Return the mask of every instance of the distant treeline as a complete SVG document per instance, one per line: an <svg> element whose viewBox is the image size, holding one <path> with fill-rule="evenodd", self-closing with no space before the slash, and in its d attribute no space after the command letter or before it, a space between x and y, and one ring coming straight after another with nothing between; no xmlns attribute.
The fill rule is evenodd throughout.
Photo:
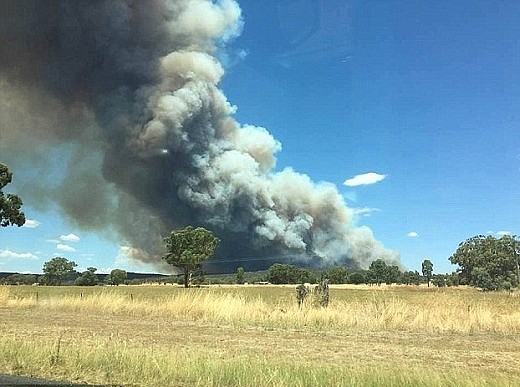
<svg viewBox="0 0 520 387"><path fill-rule="evenodd" d="M278 284L295 284L306 283L315 284L324 279L328 279L330 284L368 284L381 285L382 283L391 284L418 285L422 283L427 283L427 278L423 276L417 271L403 271L397 266L388 264L381 260L375 260L367 270L356 269L339 266L320 269L301 268L295 265L277 263L272 265L268 270L252 272L245 272L239 267L235 273L206 275L202 270L192 278L193 285L227 284L261 284L265 283ZM149 274L128 272L126 278L123 283L129 285L136 285L150 283L177 283L182 284L183 277L175 275ZM37 283L44 284L44 275L9 273L0 273L0 283L14 285L29 285ZM63 279L62 285L96 285L109 284L109 275L94 273L97 282L81 283L81 278L86 274L73 271ZM445 286L458 285L456 274L448 275L433 276L432 283L438 286ZM442 277L442 281L437 280Z"/></svg>
<svg viewBox="0 0 520 387"><path fill-rule="evenodd" d="M423 283L439 287L465 285L472 286L487 291L502 290L511 291L519 287L520 271L520 241L516 235L505 235L499 238L488 235L478 235L460 243L455 253L449 258L451 263L459 266L456 272L445 274L433 274L433 263L427 259L422 262L421 271L403 271L399 266L390 264L380 259L374 260L366 270L343 266L315 269L288 264L276 263L264 271L246 272L239 266L234 273L206 275L200 262L193 266L196 270L189 271L189 275L171 275L134 273L114 268L110 274L98 274L96 268L91 267L82 273L75 271L76 263L61 257L55 257L44 263L43 275L12 273L0 273L0 284L29 285L37 283L43 285L80 285L84 286L156 283L174 283L194 285L219 284L267 283L278 284L297 284L306 283L315 284L325 279L331 284L368 284L372 285L391 284L417 285ZM177 268L182 268L182 264L177 264Z"/></svg>
<svg viewBox="0 0 520 387"><path fill-rule="evenodd" d="M0 272L0 284L11 285L21 285L44 284L44 274L27 274L7 272ZM142 284L150 282L160 282L168 280L171 280L171 276L167 275L152 273L144 273L126 272L126 278L124 283L129 284ZM75 285L82 274L76 271L73 271L64 278L62 285ZM97 284L105 284L108 276L110 279L110 274L93 273L97 281Z"/></svg>

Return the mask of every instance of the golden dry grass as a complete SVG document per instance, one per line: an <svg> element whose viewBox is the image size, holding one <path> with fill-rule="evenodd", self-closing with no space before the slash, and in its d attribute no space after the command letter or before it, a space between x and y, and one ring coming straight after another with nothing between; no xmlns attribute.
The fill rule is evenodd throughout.
<svg viewBox="0 0 520 387"><path fill-rule="evenodd" d="M172 287L80 288L0 288L0 351L10 354L0 361L0 370L16 373L29 373L97 383L123 383L145 385L463 385L473 386L520 384L519 298L508 294L488 294L467 290L433 291L429 289L331 289L332 302L327 310L306 305L301 311L296 306L294 287L182 289ZM59 340L61 361L51 364Z"/></svg>
<svg viewBox="0 0 520 387"><path fill-rule="evenodd" d="M40 308L85 313L100 313L119 314L137 317L165 317L177 319L204 321L210 323L299 329L303 327L321 329L361 329L365 331L392 330L423 332L451 332L458 333L489 332L507 334L516 334L520 332L520 298L515 294L502 293L496 294L479 293L471 289L463 293L455 291L429 291L409 292L405 289L363 290L363 296L357 295L338 297L334 300L334 292L348 292L347 290L333 289L333 299L328 309L314 307L310 300L299 310L294 298L294 287L282 287L277 289L288 296L284 299L266 299L252 293L241 292L239 288L234 288L234 293L222 288L192 289L188 290L170 288L171 292L153 297L154 287L148 287L150 295L128 293L128 288L105 288L89 294L70 294L59 297L35 297L30 295L9 297L9 287L0 291L0 304L7 308ZM265 287L255 288L257 293L264 291Z"/></svg>

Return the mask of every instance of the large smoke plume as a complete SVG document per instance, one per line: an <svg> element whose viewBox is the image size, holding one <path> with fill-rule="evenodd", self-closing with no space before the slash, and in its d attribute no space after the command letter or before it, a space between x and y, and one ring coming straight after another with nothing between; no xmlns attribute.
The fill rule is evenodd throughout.
<svg viewBox="0 0 520 387"><path fill-rule="evenodd" d="M25 187L32 203L54 203L76 226L101 232L127 246L126 251L138 260L159 266L163 238L171 229L190 224L204 226L214 231L223 241L216 259L228 266L264 267L273 262L243 258L274 258L303 260L311 265L350 263L364 266L377 257L397 262L398 257L375 240L369 228L355 226L352 213L333 184L314 184L308 176L289 169L275 171L276 154L282 147L265 128L239 125L233 118L234 109L218 86L225 71L215 57L228 40L240 34L242 24L240 8L233 0L212 1L200 0L109 0L103 1L14 0L0 2L0 160L20 165L23 158L37 174ZM68 166L62 167L58 157L64 157ZM62 171L48 176L54 168Z"/></svg>

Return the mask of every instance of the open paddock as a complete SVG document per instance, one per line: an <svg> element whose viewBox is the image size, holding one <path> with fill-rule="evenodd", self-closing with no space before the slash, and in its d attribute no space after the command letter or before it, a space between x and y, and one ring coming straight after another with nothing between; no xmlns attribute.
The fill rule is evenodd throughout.
<svg viewBox="0 0 520 387"><path fill-rule="evenodd" d="M357 386L375 385L396 386L457 386L520 385L520 298L517 293L486 293L467 288L438 289L408 286L371 287L331 286L331 302L327 309L314 306L310 298L301 310L297 307L295 286L216 286L189 289L168 285L150 286L92 287L36 287L26 286L0 287L0 372L47 377L96 384L150 385L251 386Z"/></svg>

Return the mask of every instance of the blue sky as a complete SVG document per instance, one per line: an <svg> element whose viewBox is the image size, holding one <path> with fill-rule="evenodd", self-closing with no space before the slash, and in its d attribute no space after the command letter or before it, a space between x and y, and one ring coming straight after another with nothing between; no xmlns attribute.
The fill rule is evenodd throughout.
<svg viewBox="0 0 520 387"><path fill-rule="evenodd" d="M435 272L450 272L457 269L447 261L460 242L477 234L517 234L520 224L520 141L518 136L520 123L520 4L516 1L358 1L239 1L245 22L242 35L231 43L220 57L226 67L226 75L221 86L231 103L237 106L236 120L265 127L283 144L276 169L290 166L317 181L327 181L335 184L358 216L358 225L368 225L385 246L399 252L404 266L419 271L423 259L433 260ZM26 200L25 208L30 227L0 229L0 271L40 272L44 261L57 254L76 261L80 269L93 265L104 273L115 267L136 271L153 271L152 267L131 264L120 254L118 244L95 234L74 228L61 218L57 210L38 211ZM365 185L343 184L346 180L373 172ZM7 187L6 192L17 192L17 173L15 169L13 183Z"/></svg>

